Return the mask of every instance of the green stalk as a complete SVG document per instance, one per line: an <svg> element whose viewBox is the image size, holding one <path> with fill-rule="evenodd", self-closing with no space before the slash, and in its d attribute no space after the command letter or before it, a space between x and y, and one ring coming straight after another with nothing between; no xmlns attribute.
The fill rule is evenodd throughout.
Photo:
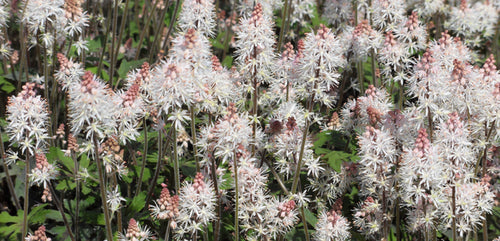
<svg viewBox="0 0 500 241"><path fill-rule="evenodd" d="M75 189L76 194L76 198L75 196L76 202L75 208L74 227L75 232L77 235L76 240L78 240L79 228L79 215L80 195L80 185L78 177L78 174L79 164L77 160L76 153L73 151L71 151L71 156L74 162L74 177L76 185L76 191Z"/></svg>
<svg viewBox="0 0 500 241"><path fill-rule="evenodd" d="M98 150L99 150L97 138L97 137L94 133L93 139L95 156L97 163L99 175L99 179L100 191L102 201L102 205L105 219L105 224L107 240L113 240L113 238L110 220L109 212L107 204L106 189L105 191L106 186L105 181L103 168L102 166L103 164L99 156Z"/></svg>
<svg viewBox="0 0 500 241"><path fill-rule="evenodd" d="M30 161L30 156L29 149L26 153L25 168L25 188L24 199L23 218L22 236L23 240L27 235L28 229L28 221L27 217L29 205L29 181Z"/></svg>
<svg viewBox="0 0 500 241"><path fill-rule="evenodd" d="M118 40L118 43L121 43L126 21L127 21L128 12L129 4L129 0L126 0L125 5L124 12L121 20L120 27L117 40ZM115 63L118 56L119 50L121 48L117 47L114 53L114 57ZM115 88L117 87L116 85Z"/></svg>
<svg viewBox="0 0 500 241"><path fill-rule="evenodd" d="M194 156L196 164L196 171L199 172L200 172L200 167L197 150L197 142L196 133L195 118L194 109L194 105L191 105L190 110L191 125L191 129L192 143L194 152Z"/></svg>
<svg viewBox="0 0 500 241"><path fill-rule="evenodd" d="M98 65L97 76L100 76L103 64L103 60L105 52L106 52L107 40L109 36L111 25L111 21L109 17L106 20L106 31L104 41L101 52ZM112 7L108 8L108 16L112 15L111 14L111 8Z"/></svg>
<svg viewBox="0 0 500 241"><path fill-rule="evenodd" d="M21 52L19 74L19 79L17 85L17 91L21 91L22 79L23 70L25 71L26 75L26 80L28 80L28 68L27 59L25 35L25 29L24 22L20 20L20 28L19 26L20 32L20 42ZM29 3L29 0L26 0L23 10L23 14L26 10L26 8ZM23 238L26 236L24 234Z"/></svg>
<svg viewBox="0 0 500 241"><path fill-rule="evenodd" d="M234 225L235 233L235 240L238 241L239 241L239 214L238 216L239 208L239 195L238 176L238 161L236 153L236 151L234 151L234 164L233 162L234 167L234 171L235 191L235 227Z"/></svg>
<svg viewBox="0 0 500 241"><path fill-rule="evenodd" d="M280 52L281 50L282 43L284 38L283 36L285 31L286 17L288 16L287 13L289 2L290 0L285 0L285 3L283 8L282 9L282 24L281 22L280 32L278 40L277 51Z"/></svg>
<svg viewBox="0 0 500 241"><path fill-rule="evenodd" d="M117 19L118 11L118 1L115 0L115 4L113 10L113 15L112 32L112 36L111 34L112 40L111 47L109 51L110 59L109 81L108 83L111 88L113 87L113 80L115 63L116 61L114 53L115 52L116 38Z"/></svg>
<svg viewBox="0 0 500 241"><path fill-rule="evenodd" d="M175 127L175 125L174 124L171 128L173 129L173 143L172 143L174 154L173 152L174 158L174 175L175 183L176 193L179 193L180 189L180 174L178 157L177 148L177 131Z"/></svg>
<svg viewBox="0 0 500 241"><path fill-rule="evenodd" d="M166 6L165 6L160 15L159 23L155 31L153 43L149 54L149 61L147 62L151 63L153 62L153 58L155 55L155 51L157 47L160 33L163 28L165 15L168 9L167 5L168 6L170 2L170 0L167 0Z"/></svg>
<svg viewBox="0 0 500 241"><path fill-rule="evenodd" d="M51 183L49 181L48 185L51 193L55 204L61 215L67 231L69 235L71 240L74 241L76 240L70 226L68 221L64 212L63 204L62 203L59 199Z"/></svg>
<svg viewBox="0 0 500 241"><path fill-rule="evenodd" d="M161 125L164 121L160 120L158 125L160 125L158 128L158 155L157 164L155 169L155 173L152 180L151 180L147 196L146 197L146 205L145 203L146 208L147 208L153 192L154 188L155 185L156 187L156 181L159 175L160 170L162 165L163 157L163 139L162 135L163 131L163 126ZM143 166L145 160L143 156ZM138 194L136 191L136 195ZM142 181L142 177L141 180L139 181ZM146 155L146 153L143 154Z"/></svg>
<svg viewBox="0 0 500 241"><path fill-rule="evenodd" d="M253 104L252 109L253 107L252 113L254 116L258 117L258 90L257 81L255 76L253 76L253 91L252 100ZM253 120L252 125L253 134L252 139L255 142L256 138L257 124L255 120ZM256 144L254 143L252 146L252 155L255 156L256 150ZM255 60L255 56L254 54L254 58ZM255 54L255 49L254 52Z"/></svg>
<svg viewBox="0 0 500 241"><path fill-rule="evenodd" d="M486 213L483 213L483 218L484 218L482 223L483 225L483 240L487 241L488 239L489 241L488 236L488 230Z"/></svg>
<svg viewBox="0 0 500 241"><path fill-rule="evenodd" d="M152 16L153 16L156 9L157 3L158 0L154 2L152 9L145 23L145 25L141 32L137 48L135 58L134 56L134 60L138 60L140 52L145 35L146 31L149 27L149 25L151 21Z"/></svg>
<svg viewBox="0 0 500 241"><path fill-rule="evenodd" d="M453 241L455 241L457 240L456 231L456 216L455 218L456 212L456 190L455 183L454 186L452 188L452 212L453 216L452 221L452 233Z"/></svg>
<svg viewBox="0 0 500 241"><path fill-rule="evenodd" d="M137 182L138 183L137 186L135 193L135 195L138 195L140 193L141 189L143 176L146 163L147 159L146 160L148 149L148 133L146 121L146 118L144 118L143 121L144 137L144 146L142 160L141 169L139 179Z"/></svg>
<svg viewBox="0 0 500 241"><path fill-rule="evenodd" d="M372 86L373 84L376 88L377 87L381 86L381 84L379 85L378 81L377 83L376 68L376 56L374 51L372 48L371 53L371 59L372 77Z"/></svg>
<svg viewBox="0 0 500 241"><path fill-rule="evenodd" d="M362 96L364 93L364 82L363 69L363 65L362 61L359 61L357 65L358 73L358 77L360 93Z"/></svg>
<svg viewBox="0 0 500 241"><path fill-rule="evenodd" d="M167 33L165 37L166 41L163 47L165 51L166 54L167 52L170 39L169 37L172 31L175 24L176 19L179 9L179 8L181 1L179 0L177 0L176 3L175 7L170 23Z"/></svg>
<svg viewBox="0 0 500 241"><path fill-rule="evenodd" d="M310 122L307 118L306 121L302 138L301 147L299 155L299 159L296 170L294 175L292 187L291 192L293 194L297 193L296 192L300 177L300 172L303 162L303 158L305 146L305 144L307 137L308 130L310 123Z"/></svg>
<svg viewBox="0 0 500 241"><path fill-rule="evenodd" d="M3 163L3 165L5 172L7 180L9 191L10 194L13 199L17 210L20 210L21 208L21 204L20 206L19 200L15 192L14 184L13 183L11 178L9 174L9 169L5 161L5 152L2 137L2 133L0 128L0 153Z"/></svg>
<svg viewBox="0 0 500 241"><path fill-rule="evenodd" d="M211 172L212 178L214 185L214 189L217 196L217 204L216 209L217 217L215 221L214 220L215 225L213 225L214 229L214 241L219 241L220 237L219 238L220 230L220 225L222 217L221 208L221 198L219 194L219 189L217 179L215 157L214 159L212 154L212 157L208 157L212 160L211 167Z"/></svg>

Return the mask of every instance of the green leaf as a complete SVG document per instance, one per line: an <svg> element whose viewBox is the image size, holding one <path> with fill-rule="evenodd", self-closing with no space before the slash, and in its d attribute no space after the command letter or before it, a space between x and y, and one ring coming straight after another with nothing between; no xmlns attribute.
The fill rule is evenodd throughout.
<svg viewBox="0 0 500 241"><path fill-rule="evenodd" d="M315 227L318 220L317 219L315 215L310 211L309 210L309 209L304 208L305 220L306 218L307 223L308 223L314 227Z"/></svg>
<svg viewBox="0 0 500 241"><path fill-rule="evenodd" d="M17 216L12 216L7 212L0 212L0 239L1 237L5 238L9 237L8 241L9 240L16 240L16 239L19 233L20 234L22 226L23 218L23 211L18 209Z"/></svg>
<svg viewBox="0 0 500 241"><path fill-rule="evenodd" d="M134 214L137 213L145 207L146 198L146 194L145 191L143 191L133 198L131 202L128 206L126 210L126 213L130 214Z"/></svg>
<svg viewBox="0 0 500 241"><path fill-rule="evenodd" d="M313 147L313 148L317 148L323 146L331 137L331 135L327 134L329 132L321 132L316 135L316 138L319 138L314 142Z"/></svg>
<svg viewBox="0 0 500 241"><path fill-rule="evenodd" d="M330 167L331 167L335 170L340 173L341 169L341 166L344 161L348 162L351 161L351 157L354 155L341 151L331 151L331 152L323 157L323 158L328 159L328 163Z"/></svg>
<svg viewBox="0 0 500 241"><path fill-rule="evenodd" d="M231 68L232 66L233 61L233 57L231 56L226 56L222 63L220 64L227 68Z"/></svg>
<svg viewBox="0 0 500 241"><path fill-rule="evenodd" d="M65 155L63 151L60 148L56 147L50 147L49 152L47 155L47 159L50 160L55 161L59 161L65 167L69 170L71 174L74 174L74 164L75 166L73 159L70 157Z"/></svg>
<svg viewBox="0 0 500 241"><path fill-rule="evenodd" d="M140 67L146 60L145 59L141 59L139 60L134 60L129 62L125 60L122 61L118 70L119 77L122 79L124 79L127 77L127 73L132 69Z"/></svg>
<svg viewBox="0 0 500 241"><path fill-rule="evenodd" d="M15 90L16 88L13 84L8 81L3 77L0 76L0 82L1 90L9 94Z"/></svg>
<svg viewBox="0 0 500 241"><path fill-rule="evenodd" d="M107 71L101 71L101 73L103 80L108 81L109 79L109 75L105 72ZM86 69L86 70L90 71L95 74L97 75L97 73L98 67L90 67ZM110 64L105 61L103 61L104 64L107 65L105 64L109 65Z"/></svg>

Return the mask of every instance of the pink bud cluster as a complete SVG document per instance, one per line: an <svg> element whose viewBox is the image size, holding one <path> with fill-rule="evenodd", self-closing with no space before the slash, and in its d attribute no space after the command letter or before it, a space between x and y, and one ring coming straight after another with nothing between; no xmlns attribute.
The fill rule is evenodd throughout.
<svg viewBox="0 0 500 241"><path fill-rule="evenodd" d="M34 235L29 234L26 240L31 241L51 241L52 239L47 237L46 234L46 227L43 225L42 225L35 231Z"/></svg>
<svg viewBox="0 0 500 241"><path fill-rule="evenodd" d="M429 141L427 132L425 128L421 128L418 132L418 136L415 142L415 146L413 150L413 151L419 158L423 158L426 154L430 147L430 141Z"/></svg>
<svg viewBox="0 0 500 241"><path fill-rule="evenodd" d="M263 11L262 6L259 2L258 4L256 4L252 13L251 18L249 22L249 24L252 24L256 26L260 24L262 22L263 18Z"/></svg>
<svg viewBox="0 0 500 241"><path fill-rule="evenodd" d="M453 62L454 68L452 72L452 82L458 83L459 85L466 86L466 85L469 80L468 76L467 75L471 72L470 68L467 68L468 64L457 59L456 58Z"/></svg>
<svg viewBox="0 0 500 241"><path fill-rule="evenodd" d="M414 29L418 28L418 13L415 11L413 11L405 25L411 31L416 30Z"/></svg>
<svg viewBox="0 0 500 241"><path fill-rule="evenodd" d="M295 214L291 212L295 209L296 205L296 204L294 200L289 200L288 202L280 203L278 207L279 212L279 216L280 218L291 217Z"/></svg>
<svg viewBox="0 0 500 241"><path fill-rule="evenodd" d="M169 219L171 222L171 227L174 228L176 227L176 222L174 221L177 216L179 216L179 199L178 195L171 196L169 191L165 184L162 184L162 190L160 196L156 201L157 207L151 206L150 210L153 212L152 214L155 218L160 219Z"/></svg>
<svg viewBox="0 0 500 241"><path fill-rule="evenodd" d="M449 118L446 122L445 126L447 127L449 131L453 132L457 132L457 134L461 134L463 131L463 124L459 117L457 112L454 112L449 114Z"/></svg>

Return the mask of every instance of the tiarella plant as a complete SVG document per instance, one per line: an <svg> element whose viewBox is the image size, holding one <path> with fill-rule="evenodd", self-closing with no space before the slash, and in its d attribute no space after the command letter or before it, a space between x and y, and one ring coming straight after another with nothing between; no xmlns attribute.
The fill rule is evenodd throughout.
<svg viewBox="0 0 500 241"><path fill-rule="evenodd" d="M500 74L496 65L500 56L499 1L331 0L189 0L181 1L159 0L0 0L0 205L0 240L201 240L205 241L234 240L375 240L472 241L500 239Z"/></svg>

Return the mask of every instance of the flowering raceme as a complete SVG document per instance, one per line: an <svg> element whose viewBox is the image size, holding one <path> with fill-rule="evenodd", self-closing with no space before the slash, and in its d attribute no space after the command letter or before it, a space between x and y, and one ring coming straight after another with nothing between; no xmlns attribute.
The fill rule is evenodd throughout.
<svg viewBox="0 0 500 241"><path fill-rule="evenodd" d="M23 86L23 90L16 96L9 98L9 102L7 106L7 110L8 114L7 119L8 125L6 129L10 137L10 142L19 144L22 152L26 154L32 154L39 149L45 149L46 145L46 139L49 138L47 129L48 127L49 116L47 110L47 104L44 99L36 95L35 83L28 83Z"/></svg>
<svg viewBox="0 0 500 241"><path fill-rule="evenodd" d="M330 29L322 24L316 33L308 33L304 41L303 57L300 60L299 69L301 77L294 87L298 93L299 96L307 98L311 97L313 102L318 102L331 107L335 103L336 93L336 89L339 83L338 79L340 75L337 70L345 65L345 60L342 54L342 48L339 42Z"/></svg>
<svg viewBox="0 0 500 241"><path fill-rule="evenodd" d="M244 73L244 77L248 78L252 81L255 81L254 77L258 83L265 82L269 82L272 78L272 72L275 55L273 49L275 42L272 22L270 16L265 13L261 4L257 4L254 9L250 17L243 18L240 22L238 31L236 32L237 38L236 44L238 48L236 52L237 55L236 60L240 72Z"/></svg>
<svg viewBox="0 0 500 241"><path fill-rule="evenodd" d="M179 213L176 218L177 228L175 231L177 237L181 238L187 235L189 237L194 235L198 231L203 231L203 228L211 221L215 218L215 193L211 183L204 182L204 176L198 172L192 184L190 183L185 184L180 190L179 195Z"/></svg>
<svg viewBox="0 0 500 241"><path fill-rule="evenodd" d="M102 139L105 135L113 134L116 130L115 119L117 108L113 103L112 99L114 94L108 90L104 83L88 70L83 76L81 81L75 83L69 86L68 92L69 96L69 103L68 107L69 111L69 117L71 121L72 131L75 136L83 130L86 132L86 137L91 139L95 136Z"/></svg>

